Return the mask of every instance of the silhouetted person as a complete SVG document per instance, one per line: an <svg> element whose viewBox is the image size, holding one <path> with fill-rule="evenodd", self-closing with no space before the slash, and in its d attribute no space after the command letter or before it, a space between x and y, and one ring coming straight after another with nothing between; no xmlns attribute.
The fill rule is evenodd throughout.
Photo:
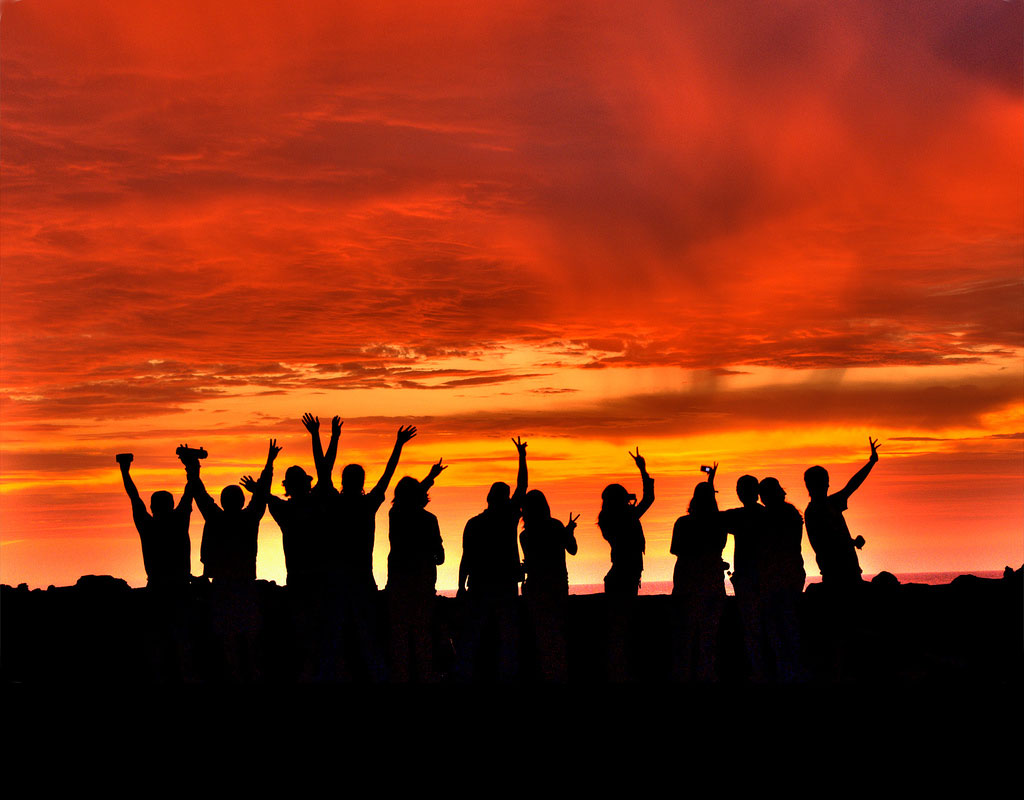
<svg viewBox="0 0 1024 800"><path fill-rule="evenodd" d="M301 466L291 465L285 472L282 482L286 499L267 493L267 508L281 530L287 575L288 598L295 634L300 682L331 680L335 678L336 638L328 611L326 555L326 540L328 532L328 495L330 481L319 480L314 487L312 478ZM256 495L264 490L260 483L247 476L241 484ZM340 420L336 417L333 427L340 430Z"/></svg>
<svg viewBox="0 0 1024 800"><path fill-rule="evenodd" d="M832 641L832 670L835 678L844 679L855 669L853 663L859 644L860 628L857 597L863 584L856 550L862 548L865 542L863 536L852 538L843 515L848 506L849 497L863 482L878 459L878 442L869 437L870 455L868 461L839 492L829 494L829 474L823 466L813 466L803 476L811 500L804 512L808 539L814 551L821 576L827 610L828 630L822 636Z"/></svg>
<svg viewBox="0 0 1024 800"><path fill-rule="evenodd" d="M433 616L437 567L444 562L444 551L437 518L425 509L429 499L427 488L444 468L439 460L424 483L408 476L401 479L396 486L392 507L389 512L389 542L387 590L390 622L391 679L403 683L413 679L422 682L434 680L433 651Z"/></svg>
<svg viewBox="0 0 1024 800"><path fill-rule="evenodd" d="M602 507L598 517L598 525L604 538L611 546L611 569L604 578L606 594L632 596L637 595L640 584L645 550L645 539L640 519L654 501L653 480L646 471L646 462L637 449L637 454L630 453L641 474L643 493L640 502L620 484L609 484L602 493Z"/></svg>
<svg viewBox="0 0 1024 800"><path fill-rule="evenodd" d="M491 625L495 627L498 650L498 679L504 681L511 680L516 674L519 625L516 600L522 575L517 532L528 481L526 443L517 438L512 440L518 451L518 472L515 492L504 482L493 482L488 492L486 510L468 521L464 529L462 558L460 562L458 595L465 600L465 619L459 649L457 669L461 678L470 679L476 675L480 647L486 628Z"/></svg>
<svg viewBox="0 0 1024 800"><path fill-rule="evenodd" d="M170 492L158 491L151 494L150 509L146 507L130 474L133 454L128 453L116 455L125 489L131 502L133 519L140 538L144 565L147 576L147 604L149 608L146 637L148 654L154 674L160 679L191 678L193 669L189 615L189 589L191 577L189 525L192 508L192 494L187 483L177 507Z"/></svg>
<svg viewBox="0 0 1024 800"><path fill-rule="evenodd" d="M801 548L803 521L799 512L793 505L785 501L786 494L777 479L768 476L760 482L759 493L765 508L767 521L760 574L762 617L765 645L772 658L776 680L783 682L792 682L802 679L798 606L805 580Z"/></svg>
<svg viewBox="0 0 1024 800"><path fill-rule="evenodd" d="M328 511L333 532L327 536L326 561L333 590L339 592L337 608L342 625L351 623L355 630L362 656L371 680L382 681L385 672L375 633L377 585L373 575L373 556L376 514L385 499L385 493L397 467L403 446L416 436L416 427L403 425L398 431L393 449L382 476L370 492L364 490L365 472L359 464L349 464L341 472L341 492L329 492ZM307 413L303 419L312 436L314 456L320 481L330 481L337 447L332 430L332 443L325 454L320 453L319 421Z"/></svg>
<svg viewBox="0 0 1024 800"><path fill-rule="evenodd" d="M261 624L259 605L255 582L259 525L266 510L273 470L273 462L280 450L273 438L269 443L267 460L250 502L246 506L243 490L235 484L222 489L219 506L208 493L201 479L198 459L185 460L190 489L205 520L201 552L203 574L212 584L210 599L212 630L219 644L228 675L235 680L258 677L261 667L258 646ZM242 481L243 485L252 479L246 476Z"/></svg>
<svg viewBox="0 0 1024 800"><path fill-rule="evenodd" d="M716 463L709 472L707 481L696 486L685 516L678 518L673 529L670 551L677 558L673 574L673 616L674 626L673 675L676 680L709 682L718 680L717 667L720 622L725 603L724 570L727 566L721 558L726 541L726 533L715 498L714 479L717 468Z"/></svg>
<svg viewBox="0 0 1024 800"><path fill-rule="evenodd" d="M878 459L878 442L869 438L871 453L867 464L859 470L839 492L829 494L829 474L823 466L813 466L805 472L804 479L811 500L805 511L808 538L816 557L823 585L840 585L857 584L861 582L861 570L856 550L862 548L865 542L861 535L855 539L851 536L843 514L848 506L849 497L863 482Z"/></svg>
<svg viewBox="0 0 1024 800"><path fill-rule="evenodd" d="M647 474L645 461L638 449L636 454L630 453L641 474L643 492L640 502L620 484L611 484L602 491L602 508L598 516L598 525L605 540L609 542L611 550L611 567L604 580L608 609L608 675L613 682L625 681L628 677L628 644L630 637L630 616L632 612L632 601L638 594L643 568L643 557L645 550L645 539L640 519L654 501L653 479Z"/></svg>
<svg viewBox="0 0 1024 800"><path fill-rule="evenodd" d="M147 576L147 586L151 588L184 587L189 585L191 576L189 525L192 508L192 495L187 483L180 501L175 507L172 494L166 491L158 491L151 494L150 509L147 509L130 474L130 466L134 457L130 453L117 455L125 490L131 502L133 519L140 537L144 565Z"/></svg>
<svg viewBox="0 0 1024 800"><path fill-rule="evenodd" d="M568 585L566 554L575 555L578 548L574 533L578 518L570 513L568 525L553 518L546 497L537 489L526 493L523 503L524 528L520 535L526 575L523 591L535 637L535 647L541 680L564 683L568 678L566 628Z"/></svg>
<svg viewBox="0 0 1024 800"><path fill-rule="evenodd" d="M729 509L720 513L723 526L734 538L733 573L731 577L743 632L744 645L750 668L750 679L757 684L766 681L764 626L762 610L762 575L767 537L767 511L759 502L759 480L751 475L744 475L737 480L736 493L742 505L738 508Z"/></svg>

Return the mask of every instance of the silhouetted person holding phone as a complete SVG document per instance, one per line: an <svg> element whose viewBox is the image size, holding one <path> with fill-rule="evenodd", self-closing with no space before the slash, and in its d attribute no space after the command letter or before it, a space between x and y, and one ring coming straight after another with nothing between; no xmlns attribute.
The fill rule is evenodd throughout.
<svg viewBox="0 0 1024 800"><path fill-rule="evenodd" d="M803 474L810 501L805 511L808 539L815 553L823 584L844 586L861 583L861 570L856 550L862 548L865 542L861 535L855 539L851 536L843 514L847 510L849 498L864 481L878 460L878 442L869 437L870 455L868 462L849 481L840 491L829 495L829 473L824 467L816 466L810 468Z"/></svg>
<svg viewBox="0 0 1024 800"><path fill-rule="evenodd" d="M201 552L203 575L211 581L211 612L213 633L219 643L228 675L235 680L258 677L261 667L258 646L261 624L259 606L255 583L259 525L266 510L273 471L273 463L280 449L271 438L266 462L249 503L245 506L245 496L239 485L229 485L222 490L219 505L210 496L201 480L199 459L183 459L189 479L189 487L205 520ZM242 480L243 486L252 479L246 476Z"/></svg>
<svg viewBox="0 0 1024 800"><path fill-rule="evenodd" d="M764 624L762 612L762 576L767 538L767 510L759 502L759 481L754 475L744 475L737 480L736 492L742 506L721 512L722 525L734 538L733 572L731 577L743 632L744 645L750 668L750 679L755 683L762 683L767 680L765 662Z"/></svg>
<svg viewBox="0 0 1024 800"><path fill-rule="evenodd" d="M385 499L385 493L397 467L404 445L416 436L416 427L403 425L398 431L393 449L382 476L370 492L364 492L365 472L361 465L349 464L341 472L341 492L329 491L328 511L334 533L327 536L326 560L333 589L339 592L337 607L343 622L351 622L354 627L365 664L371 681L383 681L385 672L375 633L377 585L373 575L373 556L376 514ZM320 482L330 481L337 449L337 440L333 427L331 443L326 453L321 452L318 419L307 413L302 419L312 437L314 457ZM336 425L339 434L341 424L339 420Z"/></svg>
<svg viewBox="0 0 1024 800"><path fill-rule="evenodd" d="M574 533L579 515L575 517L570 513L567 525L553 518L546 498L540 490L532 490L526 493L523 503L524 528L520 535L526 575L523 591L535 637L535 647L541 680L562 683L568 680L568 666L566 632L568 581L566 554L576 555L578 548Z"/></svg>
<svg viewBox="0 0 1024 800"><path fill-rule="evenodd" d="M637 449L637 454L630 453L638 468L642 479L643 492L640 502L620 484L610 484L602 491L602 508L598 516L598 525L611 550L611 568L604 580L608 611L608 672L610 680L620 682L628 679L628 643L630 636L630 616L632 612L632 602L637 596L640 584L646 543L640 519L654 501L653 479L647 473L645 460Z"/></svg>
<svg viewBox="0 0 1024 800"><path fill-rule="evenodd" d="M395 682L426 682L435 680L433 652L433 619L437 566L443 563L445 556L437 518L425 508L429 501L428 488L444 468L440 461L433 466L427 479L421 482L411 477L403 477L396 486L392 507L389 512L389 542L387 591L390 622L391 678Z"/></svg>
<svg viewBox="0 0 1024 800"><path fill-rule="evenodd" d="M724 570L729 566L721 559L726 540L726 532L715 497L714 480L717 469L717 463L709 470L707 481L696 486L685 516L678 518L673 529L670 551L677 558L673 574L673 676L676 680L710 682L718 680L717 665L720 623L725 604Z"/></svg>
<svg viewBox="0 0 1024 800"><path fill-rule="evenodd" d="M777 479L768 476L759 483L759 494L766 510L766 527L760 578L761 610L765 646L774 668L774 676L778 681L789 683L800 680L803 675L801 664L798 606L805 580L801 548L803 521L798 510L785 500L786 493Z"/></svg>
<svg viewBox="0 0 1024 800"><path fill-rule="evenodd" d="M192 507L192 494L187 482L177 507L170 492L158 491L152 494L148 510L129 472L134 455L125 453L116 456L126 492L131 502L133 520L139 534L147 580L147 597L150 610L149 628L147 637L149 654L155 672L159 678L188 678L191 671L191 657L189 621L189 590L191 576L189 526Z"/></svg>
<svg viewBox="0 0 1024 800"><path fill-rule="evenodd" d="M487 627L493 625L496 631L498 654L498 677L502 682L513 679L517 670L519 623L516 601L522 574L517 533L528 482L526 443L517 438L512 440L518 452L518 471L515 492L511 492L507 482L494 482L488 492L486 510L468 521L464 529L462 558L460 562L458 595L465 603L465 620L459 648L457 671L463 680L472 679L476 675L480 647Z"/></svg>

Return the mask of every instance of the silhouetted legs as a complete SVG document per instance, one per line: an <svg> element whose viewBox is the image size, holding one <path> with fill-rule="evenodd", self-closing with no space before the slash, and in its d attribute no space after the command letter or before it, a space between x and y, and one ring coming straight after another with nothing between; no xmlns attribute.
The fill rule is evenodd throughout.
<svg viewBox="0 0 1024 800"><path fill-rule="evenodd" d="M764 683L767 679L764 648L765 636L764 626L763 603L759 587L751 581L737 580L734 576L733 583L742 628L744 647L750 670L749 679L755 683Z"/></svg>
<svg viewBox="0 0 1024 800"><path fill-rule="evenodd" d="M546 587L542 586L529 586L523 590L535 639L535 649L540 679L546 682L565 683L568 679L568 664L566 634L567 602L567 586Z"/></svg>
<svg viewBox="0 0 1024 800"><path fill-rule="evenodd" d="M514 680L518 671L519 623L517 603L518 594L514 591L494 592L471 590L465 596L466 613L458 650L457 675L461 680L469 681L478 677L482 645L489 627L493 627L497 646L497 676L499 681L506 682Z"/></svg>
<svg viewBox="0 0 1024 800"><path fill-rule="evenodd" d="M703 591L686 591L672 594L673 612L673 679L684 682L696 681L703 682L713 682L718 680L718 665L719 633L725 598L723 587L708 587Z"/></svg>
<svg viewBox="0 0 1024 800"><path fill-rule="evenodd" d="M261 620L256 583L251 581L214 580L210 592L211 629L218 646L224 677L233 682L257 680L261 677L262 667L259 640L261 629Z"/></svg>
<svg viewBox="0 0 1024 800"><path fill-rule="evenodd" d="M390 678L395 683L420 682L433 682L436 678L433 661L433 610L435 595L433 591L428 592L418 589L388 588L388 598L390 625Z"/></svg>

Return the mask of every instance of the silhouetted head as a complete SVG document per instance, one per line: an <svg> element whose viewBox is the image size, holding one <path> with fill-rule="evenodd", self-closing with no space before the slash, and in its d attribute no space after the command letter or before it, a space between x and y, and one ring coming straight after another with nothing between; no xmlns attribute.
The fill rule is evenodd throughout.
<svg viewBox="0 0 1024 800"><path fill-rule="evenodd" d="M821 466L813 466L805 471L804 476L805 485L812 500L826 497L828 493L829 483L829 475L827 470Z"/></svg>
<svg viewBox="0 0 1024 800"><path fill-rule="evenodd" d="M310 492L312 484L312 479L301 466L293 465L286 470L282 484L284 487L286 496L295 497L304 495Z"/></svg>
<svg viewBox="0 0 1024 800"><path fill-rule="evenodd" d="M166 491L157 491L152 494L150 506L152 513L154 517L164 515L173 511L174 507L174 500L172 494Z"/></svg>
<svg viewBox="0 0 1024 800"><path fill-rule="evenodd" d="M767 507L775 507L780 505L785 502L786 493L777 479L772 477L769 477L762 480L759 485L759 492L762 503Z"/></svg>
<svg viewBox="0 0 1024 800"><path fill-rule="evenodd" d="M705 482L696 484L693 495L688 507L688 514L693 515L703 515L717 512L718 508L714 490L712 484Z"/></svg>
<svg viewBox="0 0 1024 800"><path fill-rule="evenodd" d="M221 506L224 511L238 511L242 509L244 505L244 495L242 490L239 486L231 485L223 489L221 495Z"/></svg>
<svg viewBox="0 0 1024 800"><path fill-rule="evenodd" d="M501 508L510 503L511 493L509 485L503 482L494 482L490 488L487 495L487 507L493 510Z"/></svg>
<svg viewBox="0 0 1024 800"><path fill-rule="evenodd" d="M396 483L392 504L394 508L407 509L424 508L429 501L429 496L417 479L406 475Z"/></svg>
<svg viewBox="0 0 1024 800"><path fill-rule="evenodd" d="M523 511L524 525L528 526L542 522L551 517L550 508L545 496L540 490L531 490L526 493L523 503Z"/></svg>
<svg viewBox="0 0 1024 800"><path fill-rule="evenodd" d="M755 476L749 475L743 475L737 480L736 489L737 496L744 506L756 505L758 501L759 491L759 481Z"/></svg>
<svg viewBox="0 0 1024 800"><path fill-rule="evenodd" d="M637 496L628 492L625 487L619 484L610 484L603 491L601 496L602 500L602 511L616 511L623 510L631 504L635 502Z"/></svg>
<svg viewBox="0 0 1024 800"><path fill-rule="evenodd" d="M342 492L348 494L353 494L358 495L364 493L365 476L365 472L361 465L355 464L349 464L343 468L341 475Z"/></svg>

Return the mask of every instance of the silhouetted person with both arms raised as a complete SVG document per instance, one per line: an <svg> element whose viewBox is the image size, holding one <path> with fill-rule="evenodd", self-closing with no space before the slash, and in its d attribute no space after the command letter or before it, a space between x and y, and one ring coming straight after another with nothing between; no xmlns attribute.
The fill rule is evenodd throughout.
<svg viewBox="0 0 1024 800"><path fill-rule="evenodd" d="M759 480L753 475L744 475L737 480L736 492L742 506L721 512L722 527L734 537L733 573L731 577L742 627L744 644L750 669L750 679L757 684L767 680L765 662L764 624L762 610L762 580L767 539L767 513L765 507L759 504Z"/></svg>
<svg viewBox="0 0 1024 800"><path fill-rule="evenodd" d="M437 566L444 562L444 551L437 518L425 508L429 501L428 488L445 467L438 461L423 482L407 476L398 481L389 515L389 543L387 593L390 624L391 679L395 682L431 682L436 679L433 654L433 619Z"/></svg>
<svg viewBox="0 0 1024 800"><path fill-rule="evenodd" d="M637 454L630 453L640 472L643 490L640 502L620 484L610 484L602 491L602 508L598 516L598 525L611 550L611 567L604 580L609 612L608 633L609 678L615 682L628 679L628 641L630 637L629 617L632 612L632 601L638 594L643 568L643 557L645 550L645 539L640 519L654 501L653 479L647 473L645 460L637 449Z"/></svg>
<svg viewBox="0 0 1024 800"><path fill-rule="evenodd" d="M798 510L785 500L786 493L777 479L768 476L759 483L759 494L766 510L766 521L760 577L760 601L766 660L774 667L774 678L780 682L791 683L802 679L798 606L805 580L801 548L803 520Z"/></svg>
<svg viewBox="0 0 1024 800"><path fill-rule="evenodd" d="M140 537L144 565L147 576L147 587L158 589L188 587L191 577L189 526L192 507L192 494L187 483L179 503L175 506L172 494L166 491L158 491L151 494L150 509L147 509L130 474L130 467L134 455L127 453L117 455L125 489L131 503L133 520Z"/></svg>
<svg viewBox="0 0 1024 800"><path fill-rule="evenodd" d="M804 478L810 500L805 512L808 539L815 553L828 605L829 625L835 646L834 667L837 679L845 679L850 668L859 626L857 622L859 612L856 607L857 597L862 586L861 569L856 551L865 544L864 536L852 537L843 515L848 506L849 497L859 488L878 460L878 442L869 437L870 455L868 461L839 492L829 494L829 474L824 467L814 466L805 471Z"/></svg>
<svg viewBox="0 0 1024 800"><path fill-rule="evenodd" d="M670 551L677 558L673 574L673 676L676 680L710 682L718 680L717 664L720 622L725 603L724 569L728 566L721 558L726 541L726 530L715 499L714 479L717 469L717 462L709 471L707 481L696 486L685 516L678 518L673 529Z"/></svg>
<svg viewBox="0 0 1024 800"><path fill-rule="evenodd" d="M500 681L512 681L517 671L519 621L516 600L522 575L517 533L528 482L526 443L517 438L512 440L518 452L518 471L515 492L504 482L494 482L487 493L487 509L467 522L463 537L463 554L460 562L458 595L465 601L465 619L459 647L457 670L463 681L476 677L481 645L487 627L492 624L496 631L498 654L497 676Z"/></svg>
<svg viewBox="0 0 1024 800"><path fill-rule="evenodd" d="M523 590L535 639L535 648L541 680L562 683L568 680L568 664L566 630L568 587L566 554L575 555L578 548L574 533L578 518L570 513L567 525L551 516L549 505L543 493L537 489L526 493L523 503L524 528L520 535L526 575Z"/></svg>
<svg viewBox="0 0 1024 800"><path fill-rule="evenodd" d="M337 608L341 615L339 630L350 621L353 625L370 679L379 682L385 678L385 670L375 633L376 607L375 603L377 587L372 570L376 514L385 499L385 493L397 467L403 446L417 434L414 426L401 426L397 432L395 444L382 476L370 492L364 492L365 471L359 464L349 464L341 472L341 492L334 492L330 482L338 443L332 431L331 444L325 454L321 452L318 420L307 413L303 419L312 436L314 457L320 481L329 481L327 506L330 529L326 541L326 560L329 572L328 582L339 591Z"/></svg>
<svg viewBox="0 0 1024 800"><path fill-rule="evenodd" d="M199 459L193 458L183 459L189 479L189 487L205 520L201 551L203 575L211 581L211 620L214 637L218 641L228 676L235 680L260 677L261 663L258 647L261 623L259 606L255 583L259 525L266 510L273 469L273 462L280 450L273 438L269 443L267 460L250 502L246 505L243 490L235 484L225 487L221 493L219 506L208 493L201 479ZM242 484L246 484L252 479L243 477Z"/></svg>
<svg viewBox="0 0 1024 800"><path fill-rule="evenodd" d="M189 589L191 578L189 525L192 508L192 494L187 483L177 507L170 492L158 491L151 494L150 509L146 507L130 474L133 454L116 455L126 492L131 502L133 520L140 537L144 566L147 577L147 598L150 609L147 637L149 654L154 672L158 678L190 678L192 671L189 622Z"/></svg>

